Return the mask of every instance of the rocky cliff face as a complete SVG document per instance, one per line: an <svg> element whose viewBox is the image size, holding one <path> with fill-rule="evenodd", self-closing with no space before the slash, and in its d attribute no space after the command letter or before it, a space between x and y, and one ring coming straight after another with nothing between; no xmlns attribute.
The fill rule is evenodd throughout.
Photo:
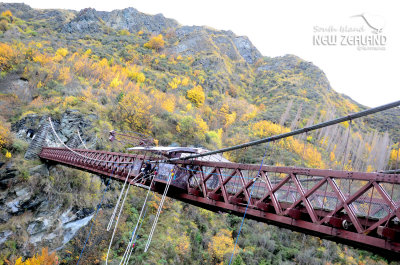
<svg viewBox="0 0 400 265"><path fill-rule="evenodd" d="M232 31L220 31L206 27L192 26L183 26L176 29L175 33L179 43L168 50L173 53L185 55L194 55L200 53L204 55L215 53L225 56L234 61L243 60L250 64L254 63L258 59L262 57L261 53L254 46L247 37L241 36L236 36Z"/></svg>
<svg viewBox="0 0 400 265"><path fill-rule="evenodd" d="M174 20L165 18L161 13L153 16L142 13L133 8L128 8L121 10L116 10L109 12L97 11L92 8L82 9L73 19L62 27L62 32L71 33L85 34L89 33L93 34L111 30L127 30L130 32L135 33L141 30L150 33L155 34L164 33L172 30L177 37L178 45L168 48L168 52L184 55L194 55L199 53L210 54L214 52L224 55L234 61L243 60L248 63L252 64L262 55L250 41L247 37L241 36L236 36L232 31L220 31L202 26L181 26ZM206 63L205 68L211 69Z"/></svg>
<svg viewBox="0 0 400 265"><path fill-rule="evenodd" d="M24 20L30 21L34 21L40 23L40 21L47 21L49 26L54 29L60 29L62 25L68 22L74 17L77 12L73 10L66 10L44 9L34 9L27 5L23 3L0 3L0 9L2 12L6 10L10 10L13 15Z"/></svg>
<svg viewBox="0 0 400 265"><path fill-rule="evenodd" d="M12 125L12 129L18 138L29 143L29 147L25 155L25 159L35 159L43 146L61 147L62 145L55 136L49 124L48 116L42 116L33 114L25 117ZM83 148L84 145L93 147L97 140L88 131L93 128L92 122L98 118L94 115L90 115L86 116L76 110L67 110L61 117L61 119L53 119L54 128L56 131L61 141L71 148ZM83 142L81 142L78 135L78 130Z"/></svg>
<svg viewBox="0 0 400 265"><path fill-rule="evenodd" d="M50 190L52 185L47 180L55 175L63 177L61 168L43 165L39 165L28 169L28 177L25 177L23 172L20 171L15 163L9 163L0 170L0 224L1 228L0 237L0 246L9 241L17 242L17 247L24 255L28 256L32 255L31 251L41 246L51 246L51 250L60 248L68 242L82 226L86 225L92 217L94 211L93 207L89 208L81 208L75 205L66 205L62 203L56 203L57 199L51 200L54 195Z"/></svg>
<svg viewBox="0 0 400 265"><path fill-rule="evenodd" d="M78 192L71 182L75 177L75 173L64 167L43 164L39 163L37 155L44 145L60 146L52 133L46 116L30 115L11 125L12 129L18 138L30 143L24 158L31 159L37 159L32 161L10 161L0 166L0 246L10 241L17 242L17 246L25 257L32 255L31 251L42 246L48 246L52 249L59 249L71 240L77 231L88 223L93 216L94 207L89 200L83 203L76 199L85 194L71 195L71 191ZM62 114L60 119L54 119L54 124L57 132L64 143L71 147L78 147L82 144L77 136L77 130L80 130L83 140L89 146L95 144L96 139L89 136L88 131L93 128L93 120L97 118L93 116L85 116L76 110L69 110ZM85 185L85 178L90 181L91 185L95 185L98 189L103 185L99 179L83 172L84 176L83 182L77 185ZM79 176L79 181L82 181L82 176Z"/></svg>
<svg viewBox="0 0 400 265"><path fill-rule="evenodd" d="M179 24L174 20L165 18L161 13L153 16L142 13L133 8L128 8L121 10L114 10L111 12L107 12L97 11L92 8L87 8L80 11L73 20L63 26L62 32L73 33L96 33L107 29L107 27L116 30L127 30L131 32L136 32L141 30L157 34L162 32L170 28L176 28Z"/></svg>

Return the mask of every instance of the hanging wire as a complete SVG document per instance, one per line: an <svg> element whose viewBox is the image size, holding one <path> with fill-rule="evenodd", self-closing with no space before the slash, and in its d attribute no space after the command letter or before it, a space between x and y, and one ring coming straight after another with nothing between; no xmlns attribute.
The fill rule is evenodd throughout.
<svg viewBox="0 0 400 265"><path fill-rule="evenodd" d="M139 216L135 227L132 232L131 238L129 242L123 257L122 258L120 264L127 264L129 260L131 252L132 252L131 247L134 242L133 241L134 238L136 233L138 233L138 227L139 223L142 218L142 217L145 207L147 211L147 203L151 189L155 176L154 174L153 177L149 186L149 190L148 190Z"/></svg>
<svg viewBox="0 0 400 265"><path fill-rule="evenodd" d="M350 136L351 132L352 124L352 120L350 120L349 123L349 125L347 137L344 151L343 155L342 170L346 169L345 168L345 164L347 161L346 162L347 156L347 150Z"/></svg>
<svg viewBox="0 0 400 265"><path fill-rule="evenodd" d="M326 196L328 186L329 184L327 179L325 185L324 197L322 199L322 203L321 210L324 211L325 201L326 200L328 200ZM319 220L322 220L323 217L322 214Z"/></svg>
<svg viewBox="0 0 400 265"><path fill-rule="evenodd" d="M392 211L393 199L394 184L395 186L394 182L392 185L392 189L390 199L390 206L389 210L388 215L390 215ZM390 219L392 218L388 218L386 222L385 227L387 227ZM393 212L397 210L395 209L394 209Z"/></svg>
<svg viewBox="0 0 400 265"><path fill-rule="evenodd" d="M136 235L135 238L132 243L131 246L129 253L129 254L125 260L124 265L127 265L129 261L131 256L136 242L139 236L139 234L138 234L144 222L144 219L146 215L147 211L149 207L147 205L145 209L145 210L141 219L140 224L136 231ZM154 195L154 192L151 194Z"/></svg>
<svg viewBox="0 0 400 265"><path fill-rule="evenodd" d="M79 132L79 129L77 129L78 138L79 138L81 143L85 149L88 149L84 142L83 141Z"/></svg>
<svg viewBox="0 0 400 265"><path fill-rule="evenodd" d="M305 157L306 150L308 138L308 132L305 132L305 137L303 149L303 158L304 162L306 160ZM309 180L310 176L308 175L307 174L306 185L306 191L310 190L309 189ZM300 181L300 184L303 188L303 186Z"/></svg>
<svg viewBox="0 0 400 265"><path fill-rule="evenodd" d="M169 175L168 181L166 186L161 200L159 205L157 213L150 232L148 240L146 244L144 252L146 253L149 247L152 240L153 235L163 206L168 190L174 176L175 175L174 172L175 166L171 171Z"/></svg>
<svg viewBox="0 0 400 265"><path fill-rule="evenodd" d="M371 206L374 192L375 186L372 186L372 188L370 200L368 210L367 215L365 219L365 229L367 226L367 222L369 217L370 211Z"/></svg>
<svg viewBox="0 0 400 265"><path fill-rule="evenodd" d="M231 265L234 255L235 251L241 232L244 222L246 214L250 204L254 186L254 184L259 177L260 177L260 173L264 162L264 160L267 154L269 143L267 143L267 147L266 147L264 155L261 163L258 172L257 176L253 179L253 182L251 186L251 190L249 195L249 199L246 206L245 210L240 227L238 233L235 243L233 251L230 258L229 265Z"/></svg>
<svg viewBox="0 0 400 265"><path fill-rule="evenodd" d="M130 176L131 171L133 167L133 162L131 166L132 167L130 167L126 178L122 188L118 199L116 204L114 208L114 210L110 218L110 220L107 227L107 231L110 231L111 228L119 205L127 183Z"/></svg>
<svg viewBox="0 0 400 265"><path fill-rule="evenodd" d="M351 118L350 120L350 124L349 124L347 137L345 147L343 151L343 157L342 162L341 169L344 170L346 159L347 147L350 135L352 122L351 123ZM337 206L339 202L339 198L336 198L336 201L334 209L336 209ZM348 186L349 191L349 195L348 195L350 198L350 178L348 181L349 185ZM340 184L339 187L342 187L342 180L340 180ZM336 181L333 179L331 180L337 185ZM327 184L328 186L328 181Z"/></svg>
<svg viewBox="0 0 400 265"><path fill-rule="evenodd" d="M148 208L149 207L146 207L138 229L137 228L137 233L135 238L132 244L131 245L130 251L128 256L125 261L123 265L127 265L129 261L132 254L134 248L134 244L135 244L139 236L138 231L140 231L141 228L144 222L144 219L146 215Z"/></svg>
<svg viewBox="0 0 400 265"><path fill-rule="evenodd" d="M53 133L61 145L62 145L71 152L76 155L86 159L103 163L108 163L125 164L129 164L132 162L119 162L107 160L101 160L89 157L81 154L75 151L66 145L60 138L56 132L53 125L51 118L49 117L48 119Z"/></svg>
<svg viewBox="0 0 400 265"><path fill-rule="evenodd" d="M108 260L109 254L113 240L115 235L122 212L124 205L125 202L130 189L131 185L128 185L128 187L126 190L123 201L122 202L118 216L116 220L115 226L113 232L108 249L106 259L106 265L108 264ZM137 180L140 175L139 173L138 177L134 178L130 183L132 183L136 180ZM127 177L128 179L129 177L129 173Z"/></svg>

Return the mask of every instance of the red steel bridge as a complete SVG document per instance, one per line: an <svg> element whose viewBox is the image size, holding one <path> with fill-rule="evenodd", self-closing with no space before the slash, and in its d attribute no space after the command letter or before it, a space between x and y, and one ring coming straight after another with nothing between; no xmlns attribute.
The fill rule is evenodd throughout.
<svg viewBox="0 0 400 265"><path fill-rule="evenodd" d="M67 166L123 181L127 178L129 184L151 189L162 194L167 183L168 176L172 170L176 173L166 196L210 210L226 212L242 216L249 204L246 217L292 230L373 251L389 258L400 259L400 174L369 173L305 168L264 166L259 165L212 161L201 159L185 159L177 157L173 159L166 160L156 156L152 157L131 154L82 149L56 148L44 147L38 156L48 162L59 163ZM146 159L151 159L158 168L151 188L149 179L143 178L131 181L139 175ZM251 196L249 187L254 188Z"/></svg>
<svg viewBox="0 0 400 265"><path fill-rule="evenodd" d="M84 149L71 149L62 142L55 131L49 117L49 123L57 139L65 148L44 147L38 156L47 162L58 163L102 176L106 176L163 194L169 197L216 212L222 211L241 216L245 214L248 218L338 242L362 248L384 255L389 259L400 259L400 175L398 170L384 173L376 172L371 173L291 167L280 167L263 165L232 163L222 157L222 153L228 152L301 134L389 109L400 106L400 100L392 103L282 134L218 150L194 154L190 148L172 148L165 147L149 148L145 146L133 148L137 151L141 150L152 151L151 155L119 153ZM113 130L109 135L112 142L118 135ZM172 171L174 174L171 182Z"/></svg>

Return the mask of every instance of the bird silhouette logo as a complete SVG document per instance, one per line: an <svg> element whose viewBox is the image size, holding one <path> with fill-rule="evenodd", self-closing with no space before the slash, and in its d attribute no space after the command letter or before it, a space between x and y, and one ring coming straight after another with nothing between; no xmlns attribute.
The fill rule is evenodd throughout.
<svg viewBox="0 0 400 265"><path fill-rule="evenodd" d="M363 13L361 14L352 16L353 18L355 17L359 17L363 19L368 26L369 27L371 28L373 33L377 34L382 33L382 31L385 26L385 19L381 16L368 13Z"/></svg>

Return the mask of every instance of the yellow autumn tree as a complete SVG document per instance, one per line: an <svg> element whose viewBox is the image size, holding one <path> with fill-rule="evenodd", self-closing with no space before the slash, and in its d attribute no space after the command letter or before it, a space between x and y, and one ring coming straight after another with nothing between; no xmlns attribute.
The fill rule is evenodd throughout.
<svg viewBox="0 0 400 265"><path fill-rule="evenodd" d="M6 17L12 17L12 12L9 10L7 10L3 12L2 11L1 16Z"/></svg>
<svg viewBox="0 0 400 265"><path fill-rule="evenodd" d="M0 31L3 32L7 31L9 28L9 22L8 24L7 20L3 20L5 19L1 20L0 21Z"/></svg>
<svg viewBox="0 0 400 265"><path fill-rule="evenodd" d="M65 57L68 53L68 49L64 48L60 48L56 51L56 55L58 56Z"/></svg>
<svg viewBox="0 0 400 265"><path fill-rule="evenodd" d="M137 83L141 83L145 82L146 78L144 74L145 73L140 72L140 68L136 65L135 65L131 67L126 69L127 77L131 80L133 81L134 79Z"/></svg>
<svg viewBox="0 0 400 265"><path fill-rule="evenodd" d="M198 86L195 86L191 89L187 91L187 98L198 107L202 106L205 100L205 94L203 89L200 85L196 85Z"/></svg>
<svg viewBox="0 0 400 265"><path fill-rule="evenodd" d="M199 133L205 134L209 129L209 128L206 122L202 119L200 115L196 115L196 117L195 122L199 131Z"/></svg>
<svg viewBox="0 0 400 265"><path fill-rule="evenodd" d="M67 55L68 53L68 49L64 48L59 48L56 52L53 58L53 59L55 62L59 62L63 60Z"/></svg>
<svg viewBox="0 0 400 265"><path fill-rule="evenodd" d="M144 47L151 49L159 50L164 47L165 43L165 42L162 35L160 33L159 35L151 37L149 41L143 45L145 46Z"/></svg>
<svg viewBox="0 0 400 265"><path fill-rule="evenodd" d="M182 256L187 255L190 249L189 250L190 244L190 238L185 232L179 239L175 247L175 251L180 255Z"/></svg>
<svg viewBox="0 0 400 265"><path fill-rule="evenodd" d="M332 150L332 152L330 152L330 160L332 163L335 159L335 154Z"/></svg>
<svg viewBox="0 0 400 265"><path fill-rule="evenodd" d="M261 138L288 132L290 131L289 129L282 126L266 120L262 120L252 125L251 130L252 135Z"/></svg>
<svg viewBox="0 0 400 265"><path fill-rule="evenodd" d="M10 45L4 43L0 43L0 71L6 71L12 69L13 59L15 57L15 53L11 46L8 46Z"/></svg>
<svg viewBox="0 0 400 265"><path fill-rule="evenodd" d="M46 54L45 54L38 53L33 56L33 61L36 62L40 63L43 66L49 63L52 59Z"/></svg>
<svg viewBox="0 0 400 265"><path fill-rule="evenodd" d="M321 153L313 146L293 138L294 137L290 137L285 139L278 142L280 146L287 148L303 158L310 167L321 168L325 168L325 165L322 159ZM251 134L256 137L262 138L280 134L290 132L290 129L274 123L269 121L264 120L253 124L250 128Z"/></svg>
<svg viewBox="0 0 400 265"><path fill-rule="evenodd" d="M208 251L210 255L214 258L216 262L220 262L223 261L225 255L233 252L234 244L234 242L232 236L232 232L226 229L221 229L216 235L212 237L211 241L208 246ZM238 246L235 251L236 253L240 250Z"/></svg>
<svg viewBox="0 0 400 265"><path fill-rule="evenodd" d="M119 78L119 74L117 74L117 75L115 78L114 77L110 83L110 88L115 88L119 87L122 83L121 79L120 81Z"/></svg>
<svg viewBox="0 0 400 265"><path fill-rule="evenodd" d="M9 143L10 139L10 132L9 127L8 129L0 119L0 149L4 147Z"/></svg>
<svg viewBox="0 0 400 265"><path fill-rule="evenodd" d="M181 79L178 77L174 77L168 84L171 89L176 89L181 83Z"/></svg>
<svg viewBox="0 0 400 265"><path fill-rule="evenodd" d="M145 80L146 79L144 73L140 72L141 73L138 73L136 77L136 81L139 83L143 83Z"/></svg>
<svg viewBox="0 0 400 265"><path fill-rule="evenodd" d="M181 81L182 86L187 86L189 83L190 79L188 77L184 77Z"/></svg>
<svg viewBox="0 0 400 265"><path fill-rule="evenodd" d="M72 78L71 79L70 71L70 67L66 66L64 67L63 67L59 70L59 74L58 79L63 82L64 86L65 85L70 82Z"/></svg>
<svg viewBox="0 0 400 265"><path fill-rule="evenodd" d="M229 127L231 125L235 122L237 116L236 112L231 112L233 113L226 114L225 117L225 127Z"/></svg>
<svg viewBox="0 0 400 265"><path fill-rule="evenodd" d="M171 113L175 110L175 99L171 97L169 98L167 98L162 101L161 106L163 109Z"/></svg>
<svg viewBox="0 0 400 265"><path fill-rule="evenodd" d="M393 149L390 153L390 158L389 162L392 167L395 167L398 163L399 165L400 155L400 149Z"/></svg>
<svg viewBox="0 0 400 265"><path fill-rule="evenodd" d="M56 252L53 252L49 254L48 249L49 248L43 248L41 254L37 253L35 256L24 261L22 261L22 257L18 258L15 263L15 265L57 265L58 263L58 257L56 256Z"/></svg>
<svg viewBox="0 0 400 265"><path fill-rule="evenodd" d="M149 98L146 94L142 93L137 88L124 94L122 98L119 103L119 107L120 109L115 112L115 115L119 114L118 115L122 120L128 124L131 129L136 131L145 133L149 133L152 125L152 118L153 114L151 112L152 107L151 102Z"/></svg>

